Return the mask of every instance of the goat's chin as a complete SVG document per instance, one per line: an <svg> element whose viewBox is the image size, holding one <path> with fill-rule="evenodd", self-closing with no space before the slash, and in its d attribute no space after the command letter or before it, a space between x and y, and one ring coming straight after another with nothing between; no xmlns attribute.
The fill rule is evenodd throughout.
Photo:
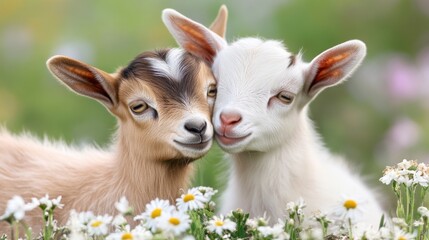
<svg viewBox="0 0 429 240"><path fill-rule="evenodd" d="M177 151L185 158L190 158L195 160L202 157L206 154L207 154L210 149L212 144L212 140L210 138L210 140L203 142L195 144L189 144L175 141L174 144Z"/></svg>
<svg viewBox="0 0 429 240"><path fill-rule="evenodd" d="M228 153L234 154L243 152L247 150L246 148L251 140L250 134L242 138L238 139L233 139L229 138L216 134L216 140L221 149Z"/></svg>

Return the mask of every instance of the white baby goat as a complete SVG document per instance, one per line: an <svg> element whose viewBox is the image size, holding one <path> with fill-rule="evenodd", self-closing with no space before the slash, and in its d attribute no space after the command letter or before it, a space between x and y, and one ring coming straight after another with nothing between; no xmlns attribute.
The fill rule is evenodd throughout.
<svg viewBox="0 0 429 240"><path fill-rule="evenodd" d="M65 206L63 210L58 210L56 218L63 224L68 217L70 209L89 210L99 214L115 214L114 203L122 196L126 196L137 213L144 211L145 204L155 198L168 199L173 202L180 193L180 189L187 187L192 169L191 162L206 154L212 143L213 129L210 119L216 91L216 84L209 67L204 62L181 49L170 49L143 53L137 57L126 67L113 74L109 74L84 63L62 56L56 56L48 60L47 64L49 69L59 80L76 93L92 98L102 103L118 120L118 130L110 150L105 150L89 147L78 149L59 143L42 142L30 136L13 136L4 129L0 131L0 209L4 211L6 202L14 195L20 195L29 200L30 197L41 197L48 193L52 198L61 195ZM41 225L41 214L31 214L27 221L37 230Z"/></svg>
<svg viewBox="0 0 429 240"><path fill-rule="evenodd" d="M218 92L212 119L217 140L222 149L228 152L233 161L227 188L223 196L222 211L224 213L240 207L254 216L261 216L265 213L274 221L285 216L286 203L302 197L307 204L306 212L310 213L319 210L326 212L347 200L354 200L365 213L362 221L377 225L383 212L378 203L374 194L352 170L347 167L342 159L330 153L323 144L315 130L308 116L308 105L323 89L336 85L345 80L361 62L366 53L366 47L363 42L356 40L349 41L325 51L308 63L303 62L300 55L295 55L287 51L281 42L256 38L243 38L229 45L226 41L202 25L187 18L174 10L166 9L163 13L163 20L170 32L182 47L211 64L214 75L218 83Z"/></svg>

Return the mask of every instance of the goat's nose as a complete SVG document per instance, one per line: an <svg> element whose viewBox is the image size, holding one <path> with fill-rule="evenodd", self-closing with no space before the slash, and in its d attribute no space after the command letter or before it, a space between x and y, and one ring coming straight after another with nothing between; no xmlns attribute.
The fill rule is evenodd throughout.
<svg viewBox="0 0 429 240"><path fill-rule="evenodd" d="M206 121L203 120L199 121L191 120L186 122L184 127L185 127L186 130L194 134L200 134L200 135L204 134L207 128L207 124Z"/></svg>
<svg viewBox="0 0 429 240"><path fill-rule="evenodd" d="M233 112L231 113L221 113L220 116L221 121L222 125L227 126L233 126L239 123L242 119L242 118L241 114Z"/></svg>

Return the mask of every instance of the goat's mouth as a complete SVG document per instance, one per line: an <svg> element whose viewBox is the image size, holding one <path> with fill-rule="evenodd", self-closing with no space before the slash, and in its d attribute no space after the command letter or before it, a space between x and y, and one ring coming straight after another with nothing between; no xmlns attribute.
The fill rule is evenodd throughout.
<svg viewBox="0 0 429 240"><path fill-rule="evenodd" d="M211 143L211 139L207 139L209 140L202 141L198 143L185 143L180 141L174 140L175 143L182 147L187 148L185 149L190 149L194 151L202 151L206 149L210 144Z"/></svg>
<svg viewBox="0 0 429 240"><path fill-rule="evenodd" d="M227 146L231 146L241 142L248 138L251 134L251 133L248 134L244 136L238 137L227 137L224 133L223 135L216 133L216 138L221 145Z"/></svg>

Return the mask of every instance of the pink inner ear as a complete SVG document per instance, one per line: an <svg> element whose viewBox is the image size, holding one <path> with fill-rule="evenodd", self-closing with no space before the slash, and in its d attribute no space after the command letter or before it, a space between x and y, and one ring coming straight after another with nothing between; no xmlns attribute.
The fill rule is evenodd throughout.
<svg viewBox="0 0 429 240"><path fill-rule="evenodd" d="M340 66L336 68L339 64L341 62L348 58L351 54L351 52L350 51L346 51L338 54L331 54L331 55L327 57L322 59L318 64L318 68L317 73L310 87L310 88L317 84L317 83L322 82L327 79L338 79L342 77L343 75L343 71L342 71Z"/></svg>
<svg viewBox="0 0 429 240"><path fill-rule="evenodd" d="M84 69L79 68L70 66L65 66L66 69L70 72L82 77L87 78L92 78L94 77L92 73L91 72Z"/></svg>
<svg viewBox="0 0 429 240"><path fill-rule="evenodd" d="M201 57L208 63L212 63L213 61L213 56L215 55L215 51L211 48L209 47L199 46L194 43L188 43L183 47L187 50L193 54ZM205 51L201 51L201 48L205 49L203 50Z"/></svg>
<svg viewBox="0 0 429 240"><path fill-rule="evenodd" d="M190 23L174 17L170 17L170 21L175 22L175 24L186 36L186 43L182 47L197 56L201 57L208 62L211 63L216 52L213 48L208 42L206 37L203 32L199 30L199 26Z"/></svg>

